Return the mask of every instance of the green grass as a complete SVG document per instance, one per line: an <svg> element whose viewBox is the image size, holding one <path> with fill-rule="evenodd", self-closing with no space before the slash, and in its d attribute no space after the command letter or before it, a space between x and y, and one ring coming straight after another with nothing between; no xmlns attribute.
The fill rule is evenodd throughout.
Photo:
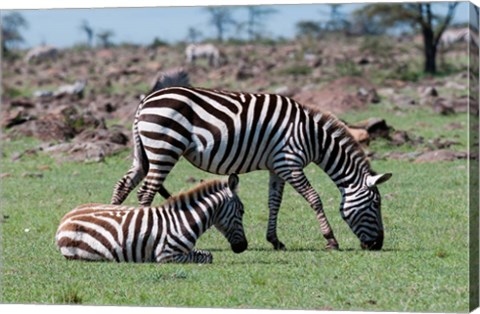
<svg viewBox="0 0 480 314"><path fill-rule="evenodd" d="M244 222L250 249L238 255L230 251L228 242L214 229L209 230L197 243L197 248L211 250L214 257L212 265L132 264L74 262L65 260L55 248L54 237L58 222L65 213L80 204L91 202L109 202L113 186L130 166L129 152L124 152L99 164L59 163L42 154L26 156L15 162L11 161L12 154L39 144L33 139L20 139L4 143L1 172L11 174L1 180L2 278L0 303L88 304L202 307L265 308L335 310L459 312L468 311L468 252L467 161L424 164L390 160L372 161L374 169L379 172L393 171L393 178L380 187L386 236L383 250L379 252L361 251L358 241L338 213L340 196L335 186L321 170L314 166L307 167L306 174L322 197L327 215L342 249L337 252L324 251L325 242L321 235L314 213L303 199L287 185L279 219L278 230L280 239L287 245L287 252L274 252L265 237L268 214L267 205L268 172L256 172L240 176L240 195L246 207ZM345 115L347 122L377 115L386 117L398 129L413 128L423 136L454 136L457 132L463 146L467 137L461 131L449 131L442 127L447 123L467 120L463 116L437 117L426 111L405 112L405 116L394 117L387 107L372 107L369 112ZM182 160L167 179L166 187L172 191L186 190L194 184L186 182L191 177L202 179L213 177ZM374 143L374 148L381 153L392 148ZM415 127L416 121L427 121L428 127ZM125 202L136 205L135 192ZM23 173L42 173L42 177L27 177ZM162 199L158 196L153 203L158 204Z"/></svg>

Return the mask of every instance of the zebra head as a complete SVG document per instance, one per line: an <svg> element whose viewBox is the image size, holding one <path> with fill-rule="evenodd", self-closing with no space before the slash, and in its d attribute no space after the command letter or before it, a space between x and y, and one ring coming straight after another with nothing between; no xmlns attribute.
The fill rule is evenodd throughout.
<svg viewBox="0 0 480 314"><path fill-rule="evenodd" d="M362 181L359 186L351 186L343 191L343 199L340 211L342 217L347 223L353 232L360 240L362 249L375 250L379 250L383 247L384 231L381 213L381 197L377 185L387 181L393 175L390 173L377 175L369 174Z"/></svg>
<svg viewBox="0 0 480 314"><path fill-rule="evenodd" d="M237 194L237 190L239 179L235 173L229 176L228 187L226 194L226 198L218 212L215 216L214 225L224 236L227 239L231 246L232 251L236 253L240 253L246 250L248 246L248 243L244 233L243 222L244 206Z"/></svg>

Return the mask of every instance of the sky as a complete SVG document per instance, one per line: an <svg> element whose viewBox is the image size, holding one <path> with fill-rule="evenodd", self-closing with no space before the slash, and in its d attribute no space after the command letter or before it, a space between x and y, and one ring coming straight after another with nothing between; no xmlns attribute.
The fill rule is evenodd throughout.
<svg viewBox="0 0 480 314"><path fill-rule="evenodd" d="M156 38L172 43L186 39L188 28L192 27L202 33L204 37L215 37L214 28L209 25L209 16L203 7L196 6L178 7L164 7L83 8L19 10L29 24L29 28L21 31L25 41L23 48L46 44L62 48L87 42L86 34L79 29L82 21L86 20L95 31L111 30L115 33L111 40L115 43L149 44ZM329 16L330 8L327 4L313 4L275 5L268 6L277 12L267 17L265 24L266 35L275 38L281 36L289 38L295 36L295 24L301 20L327 21ZM459 22L466 22L469 14L467 2L462 2L457 8L454 21ZM362 6L362 3L351 3L341 5L340 12L347 14ZM246 20L246 12L239 7L233 14L239 20ZM61 2L67 7L90 6L84 2L75 2ZM155 1L158 3L178 5L178 1ZM122 2L121 6L129 6L133 3L138 6L138 1ZM1 5L4 9L1 14L12 12ZM13 8L22 8L22 1L18 0L18 6ZM102 0L95 2L102 7ZM254 4L267 2L253 1ZM446 4L438 4L441 9ZM240 4L253 2L240 2Z"/></svg>

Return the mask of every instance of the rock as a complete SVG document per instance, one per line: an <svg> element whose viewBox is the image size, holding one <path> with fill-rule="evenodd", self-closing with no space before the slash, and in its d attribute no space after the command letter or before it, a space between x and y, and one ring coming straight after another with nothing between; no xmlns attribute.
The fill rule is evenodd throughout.
<svg viewBox="0 0 480 314"><path fill-rule="evenodd" d="M385 138L389 138L389 134L391 127L387 125L385 120L380 118L369 118L369 119L354 123L354 124L350 125L351 128L357 128L366 130L371 138L373 139L379 137Z"/></svg>
<svg viewBox="0 0 480 314"><path fill-rule="evenodd" d="M453 107L451 102L450 102L446 99L442 97L438 97L433 104L433 109L435 113L443 115L450 115L455 113L454 107Z"/></svg>
<svg viewBox="0 0 480 314"><path fill-rule="evenodd" d="M415 160L416 163L430 162L447 161L453 161L459 159L466 159L469 155L465 152L461 152L451 151L443 149L439 149L441 150L437 150L426 152L417 157Z"/></svg>
<svg viewBox="0 0 480 314"><path fill-rule="evenodd" d="M86 86L87 81L85 80L78 80L73 84L63 85L57 88L57 89L53 94L54 97L59 98L66 96L75 96L79 98L83 98L83 93Z"/></svg>
<svg viewBox="0 0 480 314"><path fill-rule="evenodd" d="M11 128L35 119L35 117L26 112L27 111L22 108L18 109L15 109L2 112L2 116L0 119L0 123L1 127L6 128Z"/></svg>
<svg viewBox="0 0 480 314"><path fill-rule="evenodd" d="M90 142L107 141L115 144L122 145L127 145L130 138L121 131L115 131L104 129L87 129L82 132L77 136L75 137L74 141L78 143L86 142Z"/></svg>
<svg viewBox="0 0 480 314"><path fill-rule="evenodd" d="M110 156L123 150L125 146L102 140L94 142L83 142L63 143L45 148L44 151L58 160L63 161L86 162L100 162L104 161L105 157Z"/></svg>
<svg viewBox="0 0 480 314"><path fill-rule="evenodd" d="M358 143L366 145L370 144L369 143L370 138L368 133L366 130L358 128L351 128L347 127L350 133Z"/></svg>
<svg viewBox="0 0 480 314"><path fill-rule="evenodd" d="M368 103L378 103L380 102L380 98L378 94L375 89L368 89L364 87L359 87L357 91L357 97L363 100Z"/></svg>
<svg viewBox="0 0 480 314"><path fill-rule="evenodd" d="M359 65L367 65L371 63L370 59L367 57L362 57L358 58L355 62Z"/></svg>
<svg viewBox="0 0 480 314"><path fill-rule="evenodd" d="M54 92L46 90L37 90L33 92L33 97L38 98L50 98L54 96Z"/></svg>
<svg viewBox="0 0 480 314"><path fill-rule="evenodd" d="M439 96L438 91L434 88L436 87L430 86L426 86L428 87L420 87L419 90L420 97L437 97Z"/></svg>
<svg viewBox="0 0 480 314"><path fill-rule="evenodd" d="M14 99L10 102L10 106L13 107L19 107L23 108L30 109L35 107L35 104L31 101L29 99L25 99L21 98L22 99Z"/></svg>
<svg viewBox="0 0 480 314"><path fill-rule="evenodd" d="M393 160L403 160L412 161L422 154L423 153L417 152L407 152L405 153L401 152L392 152L384 155L384 159L385 158Z"/></svg>
<svg viewBox="0 0 480 314"><path fill-rule="evenodd" d="M293 88L286 86L282 86L277 88L272 92L275 94L281 95L287 97L292 97L296 92L297 94L298 90L297 88Z"/></svg>
<svg viewBox="0 0 480 314"><path fill-rule="evenodd" d="M407 132L405 131L395 131L391 136L391 141L390 143L395 146L400 146L405 144L411 141L411 140Z"/></svg>
<svg viewBox="0 0 480 314"><path fill-rule="evenodd" d="M255 70L250 67L246 66L246 64L241 64L236 70L235 76L237 80L246 80L254 77L255 75Z"/></svg>

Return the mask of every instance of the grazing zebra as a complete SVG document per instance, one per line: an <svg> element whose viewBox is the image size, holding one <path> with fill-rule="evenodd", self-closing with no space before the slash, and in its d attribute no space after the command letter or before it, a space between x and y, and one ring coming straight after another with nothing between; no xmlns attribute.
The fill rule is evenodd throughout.
<svg viewBox="0 0 480 314"><path fill-rule="evenodd" d="M207 229L213 225L224 235L231 245L231 249L237 254L246 250L248 244L244 233L242 220L243 214L243 205L235 192L239 182L237 175L230 175L228 182L216 180L208 181L185 193L172 197L160 207L148 207L134 208L118 205L90 204L79 206L64 216L61 222L56 235L56 243L62 253L67 259L98 260L105 260L121 262L145 262L212 263L212 257L211 252L193 250L196 241Z"/></svg>
<svg viewBox="0 0 480 314"><path fill-rule="evenodd" d="M444 47L449 47L456 43L463 42L470 42L471 38L470 30L467 26L466 28L446 29L442 34L440 38L440 44Z"/></svg>
<svg viewBox="0 0 480 314"><path fill-rule="evenodd" d="M390 173L377 175L372 170L364 152L348 131L345 125L333 115L306 108L289 98L278 95L238 93L187 87L171 87L151 92L140 104L133 123L134 155L133 165L123 178L116 184L112 198L112 204L121 204L135 186L145 177L142 187L137 192L141 205L150 205L157 191L164 197L170 196L162 183L182 155L200 169L216 174L245 173L256 170L270 170L269 197L269 219L267 231L267 239L275 249L285 249L284 244L278 240L276 229L277 216L282 199L285 181L307 200L316 213L322 234L327 239L327 248L338 248L338 243L325 215L320 197L310 184L303 170L311 161L322 168L336 184L342 194L341 215L361 242L362 249L381 249L384 237L380 206L380 195L376 186L390 178Z"/></svg>
<svg viewBox="0 0 480 314"><path fill-rule="evenodd" d="M200 44L202 45L194 44L190 44L185 48L186 62L189 64L194 64L197 58L204 58L208 59L209 65L216 67L220 65L220 52L218 48L211 44Z"/></svg>
<svg viewBox="0 0 480 314"><path fill-rule="evenodd" d="M40 46L32 48L25 56L24 59L26 63L37 62L41 62L49 59L53 60L57 57L59 53L57 48L50 46Z"/></svg>

